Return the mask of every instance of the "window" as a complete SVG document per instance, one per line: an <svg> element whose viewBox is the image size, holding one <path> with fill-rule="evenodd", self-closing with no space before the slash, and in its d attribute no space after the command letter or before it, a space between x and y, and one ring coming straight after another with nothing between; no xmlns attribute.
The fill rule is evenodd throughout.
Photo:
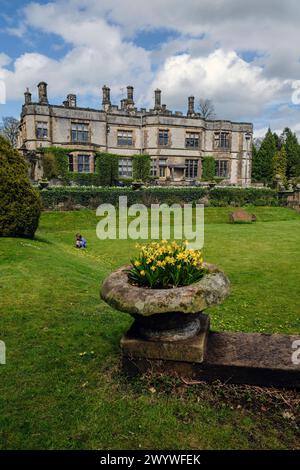
<svg viewBox="0 0 300 470"><path fill-rule="evenodd" d="M227 177L228 175L228 168L229 170L228 161L226 160L217 160L216 163L216 176L221 177Z"/></svg>
<svg viewBox="0 0 300 470"><path fill-rule="evenodd" d="M166 164L167 160L165 159L160 159L159 162L159 177L165 177L166 175Z"/></svg>
<svg viewBox="0 0 300 470"><path fill-rule="evenodd" d="M81 173L89 173L90 171L90 156L88 155L78 155L78 172Z"/></svg>
<svg viewBox="0 0 300 470"><path fill-rule="evenodd" d="M158 142L159 146L168 146L169 144L169 131L167 130L159 130L159 140Z"/></svg>
<svg viewBox="0 0 300 470"><path fill-rule="evenodd" d="M37 139L44 139L48 137L48 124L45 122L38 122L37 124L36 133Z"/></svg>
<svg viewBox="0 0 300 470"><path fill-rule="evenodd" d="M68 159L69 161L69 172L73 172L74 170L74 159L73 155L69 155Z"/></svg>
<svg viewBox="0 0 300 470"><path fill-rule="evenodd" d="M225 149L229 149L230 145L229 134L228 132L217 132L219 133L215 133L215 148Z"/></svg>
<svg viewBox="0 0 300 470"><path fill-rule="evenodd" d="M72 123L72 129L71 134L72 142L79 142L84 143L88 142L89 138L89 126L88 124L80 123Z"/></svg>
<svg viewBox="0 0 300 470"><path fill-rule="evenodd" d="M200 139L199 133L193 133L187 132L186 135L186 147L189 148L197 148L199 147L199 143Z"/></svg>
<svg viewBox="0 0 300 470"><path fill-rule="evenodd" d="M132 131L125 130L119 130L117 134L117 142L118 146L132 146L133 144L133 135Z"/></svg>
<svg viewBox="0 0 300 470"><path fill-rule="evenodd" d="M150 164L150 176L154 177L157 176L157 161L155 159L151 159Z"/></svg>
<svg viewBox="0 0 300 470"><path fill-rule="evenodd" d="M198 160L194 160L189 159L185 160L185 177L194 179L195 178L198 176Z"/></svg>
<svg viewBox="0 0 300 470"><path fill-rule="evenodd" d="M131 178L129 177L132 177L132 159L130 158L120 158L119 161L119 176Z"/></svg>

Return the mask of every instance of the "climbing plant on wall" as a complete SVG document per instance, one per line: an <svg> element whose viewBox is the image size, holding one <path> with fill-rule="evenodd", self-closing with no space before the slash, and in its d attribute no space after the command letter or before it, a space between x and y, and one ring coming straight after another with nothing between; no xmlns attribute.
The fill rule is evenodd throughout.
<svg viewBox="0 0 300 470"><path fill-rule="evenodd" d="M133 161L133 178L136 180L140 180L145 181L149 179L150 175L150 156L148 155L143 154L141 155L135 155L132 157Z"/></svg>
<svg viewBox="0 0 300 470"><path fill-rule="evenodd" d="M117 155L106 153L98 153L96 156L96 172L98 176L99 185L104 186L113 186L118 179L118 166L119 156Z"/></svg>
<svg viewBox="0 0 300 470"><path fill-rule="evenodd" d="M47 147L38 150L43 154L42 162L43 164L43 176L48 179L55 178L60 178L66 182L70 179L69 176L69 155L73 150L59 147Z"/></svg>

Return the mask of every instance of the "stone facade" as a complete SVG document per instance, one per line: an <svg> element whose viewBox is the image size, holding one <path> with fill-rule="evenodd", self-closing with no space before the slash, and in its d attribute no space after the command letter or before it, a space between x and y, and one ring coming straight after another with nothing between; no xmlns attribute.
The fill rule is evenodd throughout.
<svg viewBox="0 0 300 470"><path fill-rule="evenodd" d="M127 98L122 100L120 107L111 104L110 90L107 86L103 87L102 109L80 108L77 104L76 95L69 94L62 105L50 105L48 100L46 83L42 82L38 85L38 102L33 102L29 89L25 93L25 102L22 109L18 146L30 163L32 180L39 180L42 176L42 163L39 151L40 147L59 146L73 149L70 158L70 171L79 172L94 172L95 152L106 152L122 156L119 166L120 177L132 177L131 155L149 154L151 158L151 175L156 177L162 182L173 184L187 184L201 178L203 156L213 156L216 160L216 175L224 178L228 183L246 186L250 184L252 137L253 127L251 123L242 123L219 120L203 120L194 109L194 98L189 96L187 114L169 111L161 102L161 90L155 90L155 100L153 109L136 109L133 97L133 87L127 86Z"/></svg>

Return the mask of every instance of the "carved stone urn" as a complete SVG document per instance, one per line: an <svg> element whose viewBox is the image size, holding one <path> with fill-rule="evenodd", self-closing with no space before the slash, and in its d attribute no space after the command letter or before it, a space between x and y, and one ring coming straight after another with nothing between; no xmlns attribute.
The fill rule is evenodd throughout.
<svg viewBox="0 0 300 470"><path fill-rule="evenodd" d="M171 342L190 339L199 334L201 330L209 328L209 317L203 313L209 307L222 303L229 294L229 281L226 275L219 269L215 265L204 263L207 272L200 281L187 286L164 289L154 289L142 287L131 284L128 278L129 265L121 267L108 276L101 287L101 298L114 308L123 312L129 313L135 320L132 328L137 336L145 340Z"/></svg>

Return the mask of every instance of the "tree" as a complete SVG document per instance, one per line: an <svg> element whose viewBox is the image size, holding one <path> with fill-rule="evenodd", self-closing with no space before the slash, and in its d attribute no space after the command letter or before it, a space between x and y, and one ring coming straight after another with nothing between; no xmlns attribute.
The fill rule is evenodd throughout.
<svg viewBox="0 0 300 470"><path fill-rule="evenodd" d="M273 134L275 141L276 149L279 150L280 150L282 146L284 143L280 135L279 137L278 135L275 131Z"/></svg>
<svg viewBox="0 0 300 470"><path fill-rule="evenodd" d="M216 117L215 110L213 102L209 99L200 99L199 102L199 112L200 116L204 119L213 119Z"/></svg>
<svg viewBox="0 0 300 470"><path fill-rule="evenodd" d="M252 176L254 180L259 181L266 183L272 183L273 171L272 163L274 155L276 151L276 141L273 134L269 128L259 150L255 154L252 163Z"/></svg>
<svg viewBox="0 0 300 470"><path fill-rule="evenodd" d="M287 157L287 175L288 179L293 177L300 176L300 147L296 135L289 128L285 128L282 134L282 139L285 145Z"/></svg>
<svg viewBox="0 0 300 470"><path fill-rule="evenodd" d="M33 238L38 225L41 209L40 195L37 190L32 187L29 180L27 172L28 171L26 162L20 153L12 147L6 139L0 136L0 236L18 237Z"/></svg>
<svg viewBox="0 0 300 470"><path fill-rule="evenodd" d="M12 147L16 148L17 144L17 140L19 128L19 121L13 117L3 117L2 119L2 123L0 126L0 133L9 141L12 146Z"/></svg>
<svg viewBox="0 0 300 470"><path fill-rule="evenodd" d="M281 149L276 151L273 157L272 164L273 177L273 181L276 182L277 180L277 176L280 176L281 181L285 184L287 183L286 173L287 169L287 155L286 150L284 145L282 145Z"/></svg>

